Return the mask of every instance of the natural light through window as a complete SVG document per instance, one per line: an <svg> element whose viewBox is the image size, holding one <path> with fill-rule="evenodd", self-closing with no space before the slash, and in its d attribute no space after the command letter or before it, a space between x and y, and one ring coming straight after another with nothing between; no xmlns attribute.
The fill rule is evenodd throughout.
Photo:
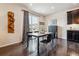
<svg viewBox="0 0 79 59"><path fill-rule="evenodd" d="M29 14L29 27L31 32L37 32L39 29L39 22L38 24L39 17L31 14Z"/></svg>

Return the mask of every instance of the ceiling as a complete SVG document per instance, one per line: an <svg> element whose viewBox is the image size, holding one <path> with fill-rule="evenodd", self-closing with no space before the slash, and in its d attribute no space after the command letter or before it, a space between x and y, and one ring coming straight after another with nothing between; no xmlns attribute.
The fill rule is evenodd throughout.
<svg viewBox="0 0 79 59"><path fill-rule="evenodd" d="M26 6L31 10L40 14L45 15L43 16L49 15L53 13L59 12L65 10L67 10L73 8L78 7L79 5L78 3L24 3L25 7Z"/></svg>

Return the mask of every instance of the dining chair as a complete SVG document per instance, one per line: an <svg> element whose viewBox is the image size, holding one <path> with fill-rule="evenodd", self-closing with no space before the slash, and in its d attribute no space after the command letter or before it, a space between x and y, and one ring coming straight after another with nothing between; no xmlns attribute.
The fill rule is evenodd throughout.
<svg viewBox="0 0 79 59"><path fill-rule="evenodd" d="M53 37L50 33L47 37L48 38L41 41L40 42L44 44L46 48L47 52L47 56L48 54L48 45L47 47L48 43L50 43L51 42L52 44L52 39L56 38L55 37L55 34L53 34ZM50 46L50 48L51 48L51 47Z"/></svg>

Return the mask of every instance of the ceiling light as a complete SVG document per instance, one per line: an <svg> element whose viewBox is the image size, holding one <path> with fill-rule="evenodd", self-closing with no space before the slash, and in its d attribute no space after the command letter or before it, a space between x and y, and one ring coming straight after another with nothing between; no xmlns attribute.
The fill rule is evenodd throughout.
<svg viewBox="0 0 79 59"><path fill-rule="evenodd" d="M55 9L52 5L51 9Z"/></svg>

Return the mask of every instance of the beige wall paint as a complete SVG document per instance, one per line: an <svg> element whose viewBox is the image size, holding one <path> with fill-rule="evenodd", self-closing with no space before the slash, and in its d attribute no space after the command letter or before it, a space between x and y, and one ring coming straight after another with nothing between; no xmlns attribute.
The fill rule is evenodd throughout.
<svg viewBox="0 0 79 59"><path fill-rule="evenodd" d="M0 4L0 47L3 47L11 44L18 43L22 41L22 34L23 20L23 14L22 7L18 6L20 5L14 4ZM14 22L15 28L15 33L8 33L8 23L7 12L9 11L13 11L14 12L15 24Z"/></svg>

